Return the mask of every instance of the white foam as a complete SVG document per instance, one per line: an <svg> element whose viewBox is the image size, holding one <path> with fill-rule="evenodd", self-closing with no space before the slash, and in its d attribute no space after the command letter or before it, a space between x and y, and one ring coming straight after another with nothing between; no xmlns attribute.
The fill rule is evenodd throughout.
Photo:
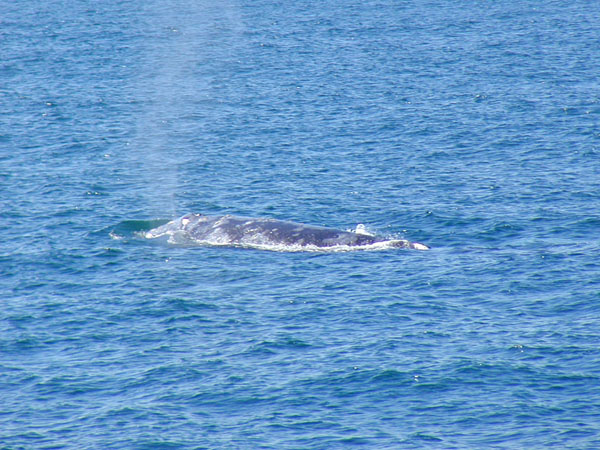
<svg viewBox="0 0 600 450"><path fill-rule="evenodd" d="M117 234L113 231L112 230L109 234L109 237L114 240L123 240L124 238L124 237Z"/></svg>
<svg viewBox="0 0 600 450"><path fill-rule="evenodd" d="M239 243L233 244L229 242L216 240L193 240L194 244L200 246L223 247L233 247L262 250L278 252L299 252L322 253L335 253L359 251L379 251L394 248L398 248L397 244L399 241L397 240L377 242L372 244L356 246L352 245L339 245L327 247L322 247L314 245L308 245L278 244L266 242L262 243L254 242Z"/></svg>

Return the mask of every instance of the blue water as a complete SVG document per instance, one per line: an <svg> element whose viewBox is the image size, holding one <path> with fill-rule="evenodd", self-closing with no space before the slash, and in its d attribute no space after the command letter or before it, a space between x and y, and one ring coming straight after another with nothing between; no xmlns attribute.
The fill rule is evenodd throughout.
<svg viewBox="0 0 600 450"><path fill-rule="evenodd" d="M0 443L2 449L185 449L189 448L290 449L374 448L429 449L598 449L600 438L600 3L586 0L507 1L379 0L303 1L18 1L0 1ZM398 249L330 253L272 252L253 249L173 246L142 240L141 231L188 212L266 217L351 230L360 222L372 233L424 243L433 248L424 252Z"/></svg>

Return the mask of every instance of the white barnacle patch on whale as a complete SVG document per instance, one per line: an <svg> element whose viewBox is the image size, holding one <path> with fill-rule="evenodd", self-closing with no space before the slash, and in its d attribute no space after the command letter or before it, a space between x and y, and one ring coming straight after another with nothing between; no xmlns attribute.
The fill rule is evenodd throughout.
<svg viewBox="0 0 600 450"><path fill-rule="evenodd" d="M367 230L366 226L364 224L360 223L358 223L354 232L362 235L373 236L373 234Z"/></svg>

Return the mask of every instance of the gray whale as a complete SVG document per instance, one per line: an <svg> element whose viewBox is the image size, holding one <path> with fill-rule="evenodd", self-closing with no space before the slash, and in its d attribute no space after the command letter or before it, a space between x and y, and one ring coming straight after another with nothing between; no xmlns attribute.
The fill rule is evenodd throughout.
<svg viewBox="0 0 600 450"><path fill-rule="evenodd" d="M159 238L168 235L171 242L186 244L192 243L214 245L245 246L281 250L315 250L324 249L329 250L338 249L379 247L388 248L392 247L425 250L430 249L425 245L402 240L388 239L358 232L344 231L336 229L266 218L253 218L229 215L221 216L209 216L198 214L188 214L146 232L144 236L149 239Z"/></svg>

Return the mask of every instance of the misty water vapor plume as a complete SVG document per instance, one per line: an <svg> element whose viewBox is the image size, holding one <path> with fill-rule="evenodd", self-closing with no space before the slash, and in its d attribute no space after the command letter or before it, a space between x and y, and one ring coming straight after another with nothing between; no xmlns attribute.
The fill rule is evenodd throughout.
<svg viewBox="0 0 600 450"><path fill-rule="evenodd" d="M181 175L181 166L202 162L205 156L195 143L204 133L207 125L211 120L210 108L205 105L217 103L220 93L210 85L216 74L209 67L214 66L215 57L235 51L234 43L239 41L243 26L237 7L233 2L221 2L216 6L211 2L176 1L172 2L150 2L142 13L144 17L143 26L150 28L159 36L162 44L144 47L142 54L144 72L139 74L137 89L139 98L144 98L136 112L135 133L130 145L129 157L137 162L138 172L137 177L141 211L155 217L175 214L178 207L178 197L188 190L194 190Z"/></svg>

